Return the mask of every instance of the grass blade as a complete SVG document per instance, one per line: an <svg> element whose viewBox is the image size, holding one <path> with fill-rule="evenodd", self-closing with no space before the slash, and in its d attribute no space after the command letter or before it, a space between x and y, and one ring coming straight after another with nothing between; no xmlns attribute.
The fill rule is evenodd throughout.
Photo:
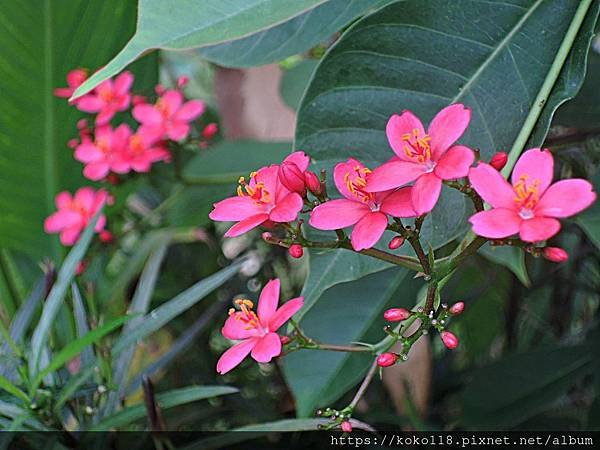
<svg viewBox="0 0 600 450"><path fill-rule="evenodd" d="M10 381L6 378L0 375L0 389L2 389L14 396L28 403L29 399L27 395Z"/></svg>
<svg viewBox="0 0 600 450"><path fill-rule="evenodd" d="M89 328L85 309L81 294L76 283L72 283L71 288L73 300L73 309L77 334L77 338L81 338L89 332ZM82 366L87 366L93 361L94 355L91 345L84 348L81 353L81 362Z"/></svg>

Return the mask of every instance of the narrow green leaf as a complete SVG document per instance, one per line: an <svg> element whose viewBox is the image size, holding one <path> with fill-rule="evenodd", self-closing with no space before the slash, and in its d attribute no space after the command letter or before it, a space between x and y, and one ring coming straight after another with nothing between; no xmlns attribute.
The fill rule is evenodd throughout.
<svg viewBox="0 0 600 450"><path fill-rule="evenodd" d="M227 386L192 386L158 394L156 397L159 405L163 410L176 406L189 403L200 400L230 394L237 393L238 389ZM105 431L109 429L122 427L146 416L147 412L144 404L142 403L133 406L127 407L113 415L106 418L95 424L89 431Z"/></svg>
<svg viewBox="0 0 600 450"><path fill-rule="evenodd" d="M29 402L29 397L9 380L3 376L0 375L0 389L3 389L14 396L17 397L26 402Z"/></svg>
<svg viewBox="0 0 600 450"><path fill-rule="evenodd" d="M81 295L76 283L72 283L71 288L73 303L73 310L78 339L86 335L89 331L87 316ZM82 366L86 366L92 362L94 357L92 347L88 346L81 351L81 362Z"/></svg>

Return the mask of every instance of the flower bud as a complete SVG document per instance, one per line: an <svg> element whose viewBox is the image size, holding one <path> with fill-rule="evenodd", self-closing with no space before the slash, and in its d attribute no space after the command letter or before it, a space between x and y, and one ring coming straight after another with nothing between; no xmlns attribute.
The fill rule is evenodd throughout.
<svg viewBox="0 0 600 450"><path fill-rule="evenodd" d="M78 276L84 273L87 267L87 263L83 260L80 260L76 267L75 274Z"/></svg>
<svg viewBox="0 0 600 450"><path fill-rule="evenodd" d="M557 247L545 247L543 250L543 255L547 260L558 263L564 262L568 260L568 254L563 248Z"/></svg>
<svg viewBox="0 0 600 450"><path fill-rule="evenodd" d="M189 81L189 77L183 75L178 78L177 83L178 88L182 88L186 86L187 85Z"/></svg>
<svg viewBox="0 0 600 450"><path fill-rule="evenodd" d="M217 134L218 130L218 126L216 123L212 122L208 124L205 127L202 132L202 137L206 139L211 139Z"/></svg>
<svg viewBox="0 0 600 450"><path fill-rule="evenodd" d="M112 243L114 239L114 235L111 232L107 230L104 230L99 233L99 237L100 241L106 244Z"/></svg>
<svg viewBox="0 0 600 450"><path fill-rule="evenodd" d="M400 236L395 236L397 237L392 238L389 243L388 246L389 249L394 250L402 246L404 242L404 237Z"/></svg>
<svg viewBox="0 0 600 450"><path fill-rule="evenodd" d="M464 306L465 308L464 302L461 301L454 304L449 308L449 313L454 316L459 315L464 311Z"/></svg>
<svg viewBox="0 0 600 450"><path fill-rule="evenodd" d="M385 311L383 315L384 319L390 322L396 322L406 320L412 313L404 308L392 308Z"/></svg>
<svg viewBox="0 0 600 450"><path fill-rule="evenodd" d="M145 97L141 95L133 95L132 98L132 104L135 106L139 105L144 104L147 102L146 97Z"/></svg>
<svg viewBox="0 0 600 450"><path fill-rule="evenodd" d="M351 423L348 421L343 421L341 424L341 428L343 432L348 433L352 432L352 428L353 430Z"/></svg>
<svg viewBox="0 0 600 450"><path fill-rule="evenodd" d="M264 241L270 241L273 237L272 233L268 232L263 232L261 236Z"/></svg>
<svg viewBox="0 0 600 450"><path fill-rule="evenodd" d="M79 144L79 143L78 139L73 138L68 141L67 146L72 149L75 149Z"/></svg>
<svg viewBox="0 0 600 450"><path fill-rule="evenodd" d="M291 340L288 336L281 336L280 334L279 338L280 337L281 344L284 345L288 344Z"/></svg>
<svg viewBox="0 0 600 450"><path fill-rule="evenodd" d="M289 162L283 162L280 167L279 172L279 180L289 191L296 192L304 196L306 193L306 189L303 172L301 171L295 163Z"/></svg>
<svg viewBox="0 0 600 450"><path fill-rule="evenodd" d="M116 186L120 184L120 179L118 175L113 173L109 173L106 178L106 181L111 184L111 185Z"/></svg>
<svg viewBox="0 0 600 450"><path fill-rule="evenodd" d="M88 127L88 123L87 119L80 119L77 123L77 129L80 130L84 129Z"/></svg>
<svg viewBox="0 0 600 450"><path fill-rule="evenodd" d="M303 255L303 249L301 245L299 244L292 244L289 248L288 250L290 255L294 258L301 258Z"/></svg>
<svg viewBox="0 0 600 450"><path fill-rule="evenodd" d="M508 157L507 153L503 152L498 152L494 154L490 160L489 164L497 170L501 170L506 164L508 159Z"/></svg>
<svg viewBox="0 0 600 450"><path fill-rule="evenodd" d="M314 195L320 195L323 189L321 183L319 179L315 173L311 171L306 171L304 175L306 186Z"/></svg>
<svg viewBox="0 0 600 450"><path fill-rule="evenodd" d="M377 362L378 366L383 367L387 367L391 366L395 364L398 358L397 354L387 352L380 354L377 358Z"/></svg>
<svg viewBox="0 0 600 450"><path fill-rule="evenodd" d="M157 84L154 89L156 93L156 94L160 96L164 94L166 89L165 88L162 84Z"/></svg>
<svg viewBox="0 0 600 450"><path fill-rule="evenodd" d="M442 331L440 334L442 340L444 344L447 348L451 350L456 348L458 346L459 342L457 337L452 333L448 331Z"/></svg>

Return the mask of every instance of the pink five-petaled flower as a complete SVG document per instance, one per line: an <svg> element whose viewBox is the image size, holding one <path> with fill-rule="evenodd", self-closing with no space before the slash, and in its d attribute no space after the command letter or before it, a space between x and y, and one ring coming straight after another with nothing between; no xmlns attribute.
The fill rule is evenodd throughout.
<svg viewBox="0 0 600 450"><path fill-rule="evenodd" d="M208 216L214 221L234 221L238 222L225 233L225 237L233 237L238 236L268 221L281 223L295 220L303 206L303 200L297 192L291 192L280 183L278 179L279 165L270 165L250 174L250 179L247 183L244 177L240 178L236 197L231 197L214 204L214 209Z"/></svg>
<svg viewBox="0 0 600 450"><path fill-rule="evenodd" d="M92 219L108 198L107 192L101 189L97 191L90 187L83 187L78 190L73 197L69 192L61 192L56 196L55 201L58 211L47 217L44 223L44 229L46 233L60 233L60 240L63 245L69 246L74 244L78 239L81 233ZM101 214L95 226L95 231L99 232L103 230L106 222L105 216Z"/></svg>
<svg viewBox="0 0 600 450"><path fill-rule="evenodd" d="M249 300L236 300L240 312L230 308L229 315L222 330L222 335L228 339L241 341L226 351L220 358L217 364L217 372L224 374L236 367L249 353L257 362L266 363L281 353L282 343L279 335L275 332L303 306L303 298L299 297L288 301L277 309L280 292L280 279L269 280L262 291L258 302L257 313L252 311L253 303Z"/></svg>
<svg viewBox="0 0 600 450"><path fill-rule="evenodd" d="M183 95L180 91L174 90L167 90L161 96L155 105L143 104L135 106L132 113L135 119L142 124L144 131L159 138L168 138L175 141L179 141L187 137L190 131L190 123L198 117L204 112L205 106L204 102L197 100L191 100L184 103Z"/></svg>
<svg viewBox="0 0 600 450"><path fill-rule="evenodd" d="M87 79L87 70L79 68L69 71L66 78L68 87L58 88L54 89L54 96L62 98L70 98L78 87ZM73 102L76 104L81 100L79 98Z"/></svg>
<svg viewBox="0 0 600 450"><path fill-rule="evenodd" d="M85 164L83 173L86 178L96 181L105 178L111 170L117 173L124 173L128 172L128 166L122 162L122 155L126 150L131 133L130 126L123 124L113 130L109 125L97 128L95 131L94 141L86 139L76 148L74 155L75 159Z"/></svg>
<svg viewBox="0 0 600 450"><path fill-rule="evenodd" d="M160 161L170 161L170 153L159 140L159 143L154 136L148 135L141 127L136 133L129 136L128 143L125 149L121 154L115 166L119 174L124 172L122 171L148 172L153 164Z"/></svg>
<svg viewBox="0 0 600 450"><path fill-rule="evenodd" d="M453 104L440 111L433 119L426 133L420 120L411 111L405 111L400 115L393 115L387 123L386 132L389 143L396 155L388 162L373 170L369 178L368 192L378 192L398 187L414 181L414 187L412 191L412 203L417 215L425 214L433 209L440 195L443 180L455 179L466 176L474 160L473 150L461 145L451 145L462 136L470 121L471 111L462 104Z"/></svg>
<svg viewBox="0 0 600 450"><path fill-rule="evenodd" d="M114 81L110 79L104 81L95 88L93 92L82 97L76 103L78 109L85 112L92 113L98 113L96 120L96 126L106 125L112 118L116 112L123 111L129 107L131 96L130 89L134 80L134 75L127 71L116 77Z"/></svg>
<svg viewBox="0 0 600 450"><path fill-rule="evenodd" d="M395 191L391 190L374 193L367 192L370 180L368 175L372 172L356 159L350 159L346 162L337 164L334 170L334 181L338 190L346 198L327 201L319 205L312 211L309 223L315 228L323 230L332 230L345 228L354 225L351 235L352 248L357 251L370 248L376 244L383 234L388 224L387 214L396 217L412 217L416 215L411 204L411 187L405 187Z"/></svg>
<svg viewBox="0 0 600 450"><path fill-rule="evenodd" d="M571 216L590 206L596 198L590 183L582 179L568 179L552 184L554 165L553 156L548 150L530 149L523 153L514 168L512 175L512 185L507 182L497 170L485 163L481 163L470 171L469 179L474 189L493 209L476 213L469 220L473 227L473 232L479 236L494 239L507 237L518 233L523 241L532 242L545 241L560 231L560 223L557 219Z"/></svg>

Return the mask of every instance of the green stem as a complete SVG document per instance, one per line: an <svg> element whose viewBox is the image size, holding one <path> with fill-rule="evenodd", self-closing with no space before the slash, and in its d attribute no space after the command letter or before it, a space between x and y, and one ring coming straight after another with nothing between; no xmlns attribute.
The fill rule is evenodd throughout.
<svg viewBox="0 0 600 450"><path fill-rule="evenodd" d="M9 331L4 324L2 320L0 320L0 333L2 336L6 341L13 352L14 354L20 358L23 356L21 351L17 344L16 343L12 338Z"/></svg>

